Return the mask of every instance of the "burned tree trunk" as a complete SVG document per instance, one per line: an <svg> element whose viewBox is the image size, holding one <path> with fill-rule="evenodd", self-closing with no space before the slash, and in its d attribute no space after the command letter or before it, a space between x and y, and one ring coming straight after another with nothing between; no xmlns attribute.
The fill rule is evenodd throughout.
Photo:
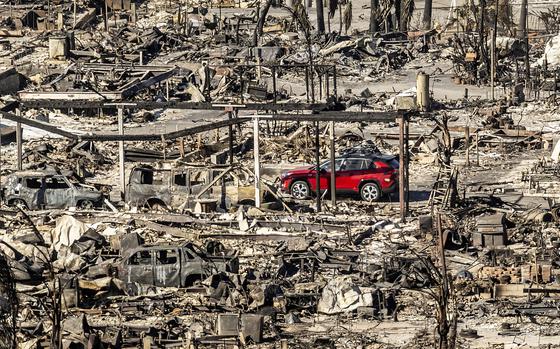
<svg viewBox="0 0 560 349"><path fill-rule="evenodd" d="M432 0L425 0L424 4L423 23L423 27L426 31L427 30L431 29L432 15Z"/></svg>
<svg viewBox="0 0 560 349"><path fill-rule="evenodd" d="M259 13L259 17L258 18L256 27L253 33L252 40L252 46L254 47L258 46L258 39L262 36L264 25L266 18L267 15L272 4L272 0L266 0L265 4L264 5L261 9Z"/></svg>
<svg viewBox="0 0 560 349"><path fill-rule="evenodd" d="M323 34L325 33L324 14L324 9L323 0L316 0L317 14L317 30L319 34Z"/></svg>

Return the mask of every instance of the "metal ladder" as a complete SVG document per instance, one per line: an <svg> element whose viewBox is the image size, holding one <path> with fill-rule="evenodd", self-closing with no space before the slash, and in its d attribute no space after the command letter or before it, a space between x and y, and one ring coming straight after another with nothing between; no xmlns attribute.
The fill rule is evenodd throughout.
<svg viewBox="0 0 560 349"><path fill-rule="evenodd" d="M430 194L429 203L430 206L436 206L445 207L449 206L451 198L453 194L452 182L456 179L457 175L457 169L453 166L448 166L444 164L441 164L438 173L436 181L434 183L432 190Z"/></svg>

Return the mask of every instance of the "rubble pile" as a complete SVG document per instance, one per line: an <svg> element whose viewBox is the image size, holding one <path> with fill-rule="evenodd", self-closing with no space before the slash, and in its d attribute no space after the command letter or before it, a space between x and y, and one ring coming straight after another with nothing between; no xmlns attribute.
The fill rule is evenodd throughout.
<svg viewBox="0 0 560 349"><path fill-rule="evenodd" d="M557 7L548 3L509 2L454 4L444 8L410 1L186 1L21 1L0 4L0 348L380 348L557 348L560 336L555 324L559 314L560 247L558 75Z"/></svg>

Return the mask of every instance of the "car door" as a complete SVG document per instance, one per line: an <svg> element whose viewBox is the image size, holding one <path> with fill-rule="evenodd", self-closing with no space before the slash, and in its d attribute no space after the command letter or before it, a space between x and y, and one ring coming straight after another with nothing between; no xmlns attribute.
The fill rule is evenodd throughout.
<svg viewBox="0 0 560 349"><path fill-rule="evenodd" d="M189 175L188 170L178 170L172 172L171 177L171 185L170 189L171 193L171 200L170 204L174 209L179 207L189 200L190 196L190 190Z"/></svg>
<svg viewBox="0 0 560 349"><path fill-rule="evenodd" d="M355 191L359 183L360 172L363 171L363 159L355 158L347 158L341 167L337 174L337 190L344 191Z"/></svg>
<svg viewBox="0 0 560 349"><path fill-rule="evenodd" d="M153 256L152 250L139 250L134 253L126 260L125 265L125 270L124 281L130 283L134 282L142 284L153 285L154 283Z"/></svg>
<svg viewBox="0 0 560 349"><path fill-rule="evenodd" d="M44 179L45 183L44 200L46 208L65 208L74 205L73 200L73 189L68 181L62 176L51 176Z"/></svg>
<svg viewBox="0 0 560 349"><path fill-rule="evenodd" d="M181 287L181 282L180 263L181 263L178 249L174 248L170 248L168 249L162 249L154 250L155 270L154 280L156 286L167 287Z"/></svg>
<svg viewBox="0 0 560 349"><path fill-rule="evenodd" d="M320 176L320 186L321 190L326 190L330 187L331 167L330 161L324 163L321 167ZM339 172L344 163L345 159L341 158L335 160L335 165L336 175L338 178L338 170ZM316 188L315 187L315 177L309 179L312 183L312 189ZM338 187L338 182L337 185Z"/></svg>
<svg viewBox="0 0 560 349"><path fill-rule="evenodd" d="M14 194L18 196L25 201L28 206L28 208L32 209L41 208L44 202L44 182L42 177L36 176L30 177L18 178L18 182L14 189Z"/></svg>
<svg viewBox="0 0 560 349"><path fill-rule="evenodd" d="M368 174L370 174L374 169L373 165L373 161L369 159L355 159L352 165L352 170L349 176L348 180L350 184L353 191L358 191L361 183L368 178Z"/></svg>
<svg viewBox="0 0 560 349"><path fill-rule="evenodd" d="M183 286L187 287L192 286L194 281L198 280L202 280L208 277L212 273L208 268L208 263L201 258L194 250L192 245L188 244L188 245L182 248L182 270Z"/></svg>

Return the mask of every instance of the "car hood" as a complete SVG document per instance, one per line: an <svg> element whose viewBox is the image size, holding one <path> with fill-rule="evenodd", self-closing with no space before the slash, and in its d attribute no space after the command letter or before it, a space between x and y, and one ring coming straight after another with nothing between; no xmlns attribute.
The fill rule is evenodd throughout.
<svg viewBox="0 0 560 349"><path fill-rule="evenodd" d="M283 177L296 175L307 174L312 170L315 169L315 166L311 165L307 165L309 166L298 167L298 168L287 171L282 172L282 175Z"/></svg>

